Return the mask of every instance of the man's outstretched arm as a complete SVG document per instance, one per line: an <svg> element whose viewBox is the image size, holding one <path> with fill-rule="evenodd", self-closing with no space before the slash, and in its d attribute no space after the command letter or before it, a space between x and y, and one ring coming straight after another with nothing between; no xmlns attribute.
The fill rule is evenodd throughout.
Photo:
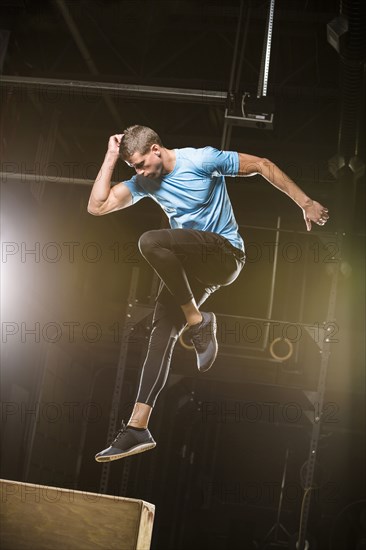
<svg viewBox="0 0 366 550"><path fill-rule="evenodd" d="M117 134L109 138L108 149L104 161L100 169L92 189L87 209L90 214L97 215L103 215L129 206L133 203L130 191L123 182L111 187L111 181L114 169L119 156L119 146L122 138L122 134Z"/></svg>
<svg viewBox="0 0 366 550"><path fill-rule="evenodd" d="M320 225L324 225L329 218L327 209L319 203L310 198L283 172L272 162L267 159L254 156L242 153L239 153L239 176L250 176L260 174L275 187L288 195L302 210L308 232L311 230L311 221Z"/></svg>

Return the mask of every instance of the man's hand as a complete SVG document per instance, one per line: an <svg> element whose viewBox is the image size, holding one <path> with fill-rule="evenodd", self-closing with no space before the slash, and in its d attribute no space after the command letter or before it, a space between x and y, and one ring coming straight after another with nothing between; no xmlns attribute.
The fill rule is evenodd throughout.
<svg viewBox="0 0 366 550"><path fill-rule="evenodd" d="M307 205L302 208L307 230L310 231L312 226L311 222L317 223L318 225L322 226L326 223L329 218L328 209L326 208L316 201L312 201L311 204Z"/></svg>
<svg viewBox="0 0 366 550"><path fill-rule="evenodd" d="M120 144L124 134L114 134L116 135L112 135L109 139L108 146L108 153L109 153L118 157L119 153Z"/></svg>

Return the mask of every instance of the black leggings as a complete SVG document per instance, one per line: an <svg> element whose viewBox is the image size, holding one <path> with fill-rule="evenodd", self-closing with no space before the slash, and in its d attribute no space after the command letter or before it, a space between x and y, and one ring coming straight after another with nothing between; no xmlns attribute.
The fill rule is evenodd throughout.
<svg viewBox="0 0 366 550"><path fill-rule="evenodd" d="M143 367L136 401L147 404L153 407L159 394L166 382L168 375L172 353L177 340L186 323L184 315L180 306L186 304L194 298L199 307L218 287L229 285L237 278L245 262L245 256L242 251L232 246L227 239L215 233L188 229L162 229L145 232L140 238L139 245L141 253L162 280L156 301L147 355Z"/></svg>

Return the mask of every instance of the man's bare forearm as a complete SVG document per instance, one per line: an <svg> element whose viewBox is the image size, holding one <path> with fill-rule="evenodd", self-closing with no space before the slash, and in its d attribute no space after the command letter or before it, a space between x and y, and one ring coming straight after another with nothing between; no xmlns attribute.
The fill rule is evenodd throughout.
<svg viewBox="0 0 366 550"><path fill-rule="evenodd" d="M240 164L239 171L239 175L249 176L257 174L261 175L270 183L275 187L289 196L299 207L303 208L311 205L312 201L293 181L272 162L266 158L262 158L249 155L243 153L239 153L239 158Z"/></svg>
<svg viewBox="0 0 366 550"><path fill-rule="evenodd" d="M111 182L113 174L114 169L118 159L118 155L107 151L102 165L94 182L89 201L88 209L92 210L101 206L107 199L109 195L111 187Z"/></svg>
<svg viewBox="0 0 366 550"><path fill-rule="evenodd" d="M299 207L304 208L311 205L313 201L302 190L299 186L273 163L266 159L262 159L260 164L261 168L261 175L275 187L289 196Z"/></svg>
<svg viewBox="0 0 366 550"><path fill-rule="evenodd" d="M311 229L311 222L315 222L319 225L324 225L329 218L328 209L317 202L308 197L296 183L283 172L272 162L267 159L253 156L243 153L239 153L239 176L251 176L257 174L261 175L276 188L285 193L302 209L307 229L309 232Z"/></svg>

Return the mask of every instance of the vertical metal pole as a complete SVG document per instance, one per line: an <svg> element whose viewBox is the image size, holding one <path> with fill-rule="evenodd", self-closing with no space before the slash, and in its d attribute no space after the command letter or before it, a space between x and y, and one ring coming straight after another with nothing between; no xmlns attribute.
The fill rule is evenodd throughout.
<svg viewBox="0 0 366 550"><path fill-rule="evenodd" d="M301 510L298 540L296 544L297 550L305 550L307 545L306 536L306 530L308 521L313 483L317 454L318 445L320 433L326 383L326 378L330 352L330 339L325 337L320 350L321 358L320 370L316 398L319 413L314 417L307 467L303 499ZM332 279L329 300L327 316L328 321L332 321L335 319L336 297L339 273L340 265L339 261Z"/></svg>
<svg viewBox="0 0 366 550"><path fill-rule="evenodd" d="M122 340L119 357L113 396L112 400L110 416L107 437L107 442L110 443L116 430L118 417L118 413L121 397L123 381L127 356L128 338L132 327L125 324L122 333ZM135 300L138 278L138 267L133 267L128 299L128 303L126 311L126 318L131 315L130 310L131 312ZM110 468L110 463L107 462L102 464L102 469L99 492L102 493L107 493Z"/></svg>
<svg viewBox="0 0 366 550"><path fill-rule="evenodd" d="M269 325L272 314L274 297L276 277L277 266L278 258L278 251L279 245L280 231L281 218L278 216L277 220L275 245L271 284L269 302L267 311L267 315L268 323L265 324L264 332L263 349L265 349L268 344L269 332Z"/></svg>
<svg viewBox="0 0 366 550"><path fill-rule="evenodd" d="M247 39L248 32L249 28L250 13L251 7L251 1L249 0L246 11L245 23L244 24L243 36L241 40L241 45L240 56L238 64L236 71L236 79L234 91L237 93L239 92L241 76L245 50ZM229 89L232 91L232 88ZM242 15L241 17L243 17L243 13ZM241 25L242 27L242 22Z"/></svg>
<svg viewBox="0 0 366 550"><path fill-rule="evenodd" d="M244 12L243 5L244 4L243 0L241 0L240 5L239 15L237 27L233 58L231 69L230 79L229 84L229 92L232 92L234 87L234 82L236 74L236 64L238 52L240 35L240 32L242 24L243 12Z"/></svg>
<svg viewBox="0 0 366 550"><path fill-rule="evenodd" d="M234 97L234 101L238 92L240 84L241 71L243 60L245 47L249 24L249 13L250 5L247 11L247 17L245 25L244 34L242 39L239 62L237 63L240 40L241 40L241 30L243 25L244 9L244 2L241 0L236 35L233 58L230 77L228 96L230 102L232 97ZM221 142L221 150L226 150L229 148L231 139L232 125L227 119L228 111L226 107L224 117L224 124Z"/></svg>
<svg viewBox="0 0 366 550"><path fill-rule="evenodd" d="M36 405L36 415L32 415L26 430L26 434L25 438L27 442L26 447L26 456L24 461L23 474L23 479L25 480L29 479L30 467L32 461L32 457L36 433L40 415L40 407L44 385L45 376L47 371L48 359L50 352L55 348L52 348L53 344L49 343L46 346L43 342L41 349L42 363L41 371L38 375L35 389L33 392L34 402Z"/></svg>

